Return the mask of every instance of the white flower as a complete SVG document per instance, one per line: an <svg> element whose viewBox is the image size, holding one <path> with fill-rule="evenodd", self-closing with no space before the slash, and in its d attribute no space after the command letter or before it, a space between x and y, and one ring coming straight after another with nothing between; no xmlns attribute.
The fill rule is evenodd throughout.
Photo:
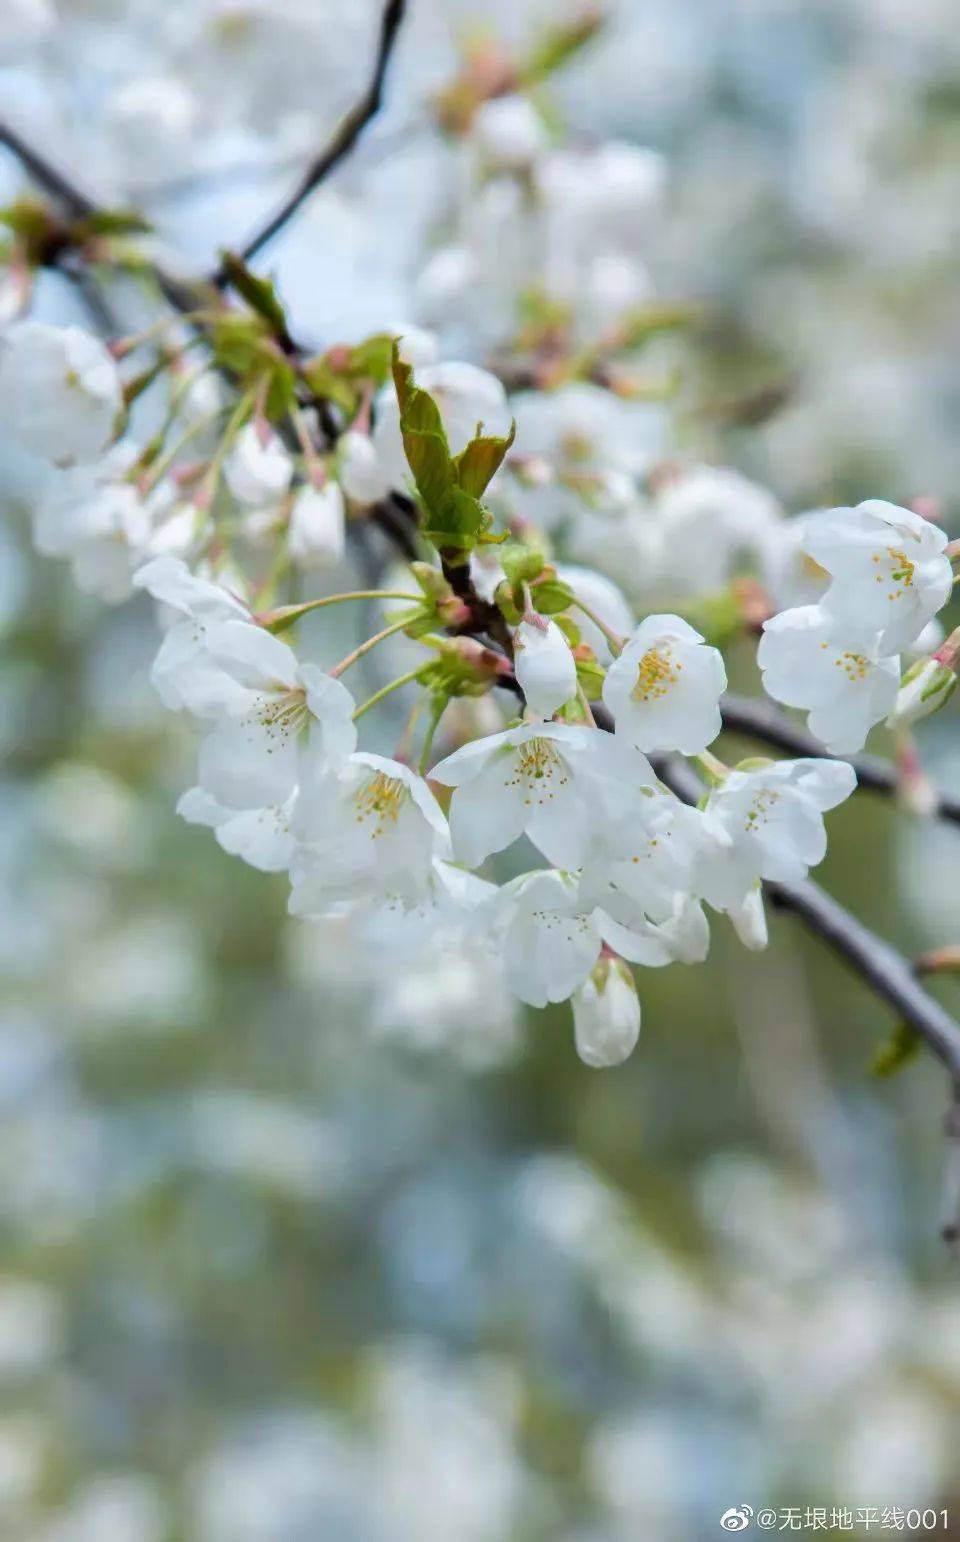
<svg viewBox="0 0 960 1542"><path fill-rule="evenodd" d="M250 423L241 431L226 458L224 472L230 489L238 500L255 507L275 502L287 491L293 475L293 461L278 436L270 428L262 432L258 425Z"/></svg>
<svg viewBox="0 0 960 1542"><path fill-rule="evenodd" d="M576 1049L582 1061L593 1069L619 1065L629 1057L637 1043L641 1024L641 1009L632 973L622 961L603 955L583 985L574 992L572 999Z"/></svg>
<svg viewBox="0 0 960 1542"><path fill-rule="evenodd" d="M265 872L287 871L293 856L295 844L290 825L293 803L292 797L281 805L240 810L223 806L200 787L195 787L182 795L177 805L177 812L188 822L212 827L218 842L225 851L241 858L253 867Z"/></svg>
<svg viewBox="0 0 960 1542"><path fill-rule="evenodd" d="M704 849L698 876L698 891L718 910L741 908L759 878L793 883L802 879L825 856L827 841L822 814L845 800L856 788L856 773L847 762L811 759L778 762L762 768L732 771L709 795L706 810L731 840L727 849Z"/></svg>
<svg viewBox="0 0 960 1542"><path fill-rule="evenodd" d="M132 593L132 574L148 553L151 537L151 508L134 485L122 479L132 457L129 447L117 447L95 466L84 465L53 472L33 513L33 532L36 548L46 555L69 558L77 586L112 604L122 601Z"/></svg>
<svg viewBox="0 0 960 1542"><path fill-rule="evenodd" d="M345 547L345 515L343 495L337 483L329 481L321 488L305 485L295 496L290 516L288 539L288 547L291 557L302 567L320 567L333 565L342 558Z"/></svg>
<svg viewBox="0 0 960 1542"><path fill-rule="evenodd" d="M687 806L665 788L651 785L634 796L628 806L602 818L587 852L580 883L581 900L605 910L617 923L635 930L650 923L663 924L677 917L678 905L694 892L696 875L705 856L730 843L725 831L700 810Z"/></svg>
<svg viewBox="0 0 960 1542"><path fill-rule="evenodd" d="M615 717L616 729L642 750L675 750L690 755L698 753L716 738L722 725L718 701L726 686L726 673L721 655L681 618L673 615L648 615L608 671L603 689L603 700Z"/></svg>
<svg viewBox="0 0 960 1542"><path fill-rule="evenodd" d="M503 887L491 905L491 922L502 949L504 971L508 989L529 1005L537 1007L565 1000L587 979L600 953L602 938L597 918L580 906L576 884L568 875L552 870L524 874Z"/></svg>
<svg viewBox="0 0 960 1542"><path fill-rule="evenodd" d="M116 483L106 487L78 511L79 537L70 555L71 570L77 587L110 603L119 603L132 593L134 573L147 553L151 527L149 512L138 490L129 483Z"/></svg>
<svg viewBox="0 0 960 1542"><path fill-rule="evenodd" d="M470 364L452 362L426 366L417 372L416 383L435 399L441 414L452 452L457 455L475 435L479 423L483 423L488 433L505 432L510 420L503 385L497 377ZM410 483L411 475L404 453L399 423L399 406L394 388L388 386L376 398L373 440L381 472L388 487L402 490Z"/></svg>
<svg viewBox="0 0 960 1542"><path fill-rule="evenodd" d="M633 630L635 622L631 609L619 587L608 577L589 568L574 565L556 564L557 577L572 589L578 600L582 600L599 618L610 631L625 637ZM591 648L600 664L606 666L611 662L612 657L607 639L596 624L582 611L577 610L575 614L576 624L583 642Z"/></svg>
<svg viewBox="0 0 960 1542"><path fill-rule="evenodd" d="M747 893L747 897L741 903L728 906L727 912L740 941L751 951L760 951L767 947L768 941L768 931L761 887L759 883Z"/></svg>
<svg viewBox="0 0 960 1542"><path fill-rule="evenodd" d="M509 95L491 99L483 104L475 115L472 127L474 140L484 158L497 167L516 169L528 166L547 148L549 140L543 120L530 101L519 95Z"/></svg>
<svg viewBox="0 0 960 1542"><path fill-rule="evenodd" d="M181 559L165 555L148 562L135 573L132 584L149 592L159 603L173 611L176 618L168 628L151 670L151 679L164 705L173 710L186 709L201 717L219 717L224 711L241 711L249 702L249 691L208 654L207 645L208 631L229 620L249 621L249 611L236 596L220 585L192 574Z"/></svg>
<svg viewBox="0 0 960 1542"><path fill-rule="evenodd" d="M377 502L390 491L389 483L381 468L376 448L369 435L351 429L339 440L338 453L338 476L344 492L352 501L365 506Z"/></svg>
<svg viewBox="0 0 960 1542"><path fill-rule="evenodd" d="M856 648L873 642L879 632L879 653L895 653L907 647L947 601L953 588L950 560L943 554L948 538L939 527L911 511L880 500L870 500L852 508L834 509L828 517L819 517L806 536L805 551L832 576L820 605L834 622L836 639Z"/></svg>
<svg viewBox="0 0 960 1542"><path fill-rule="evenodd" d="M900 662L898 656L879 658L874 645L858 651L833 641L833 620L818 606L804 606L785 611L766 622L757 655L766 692L778 702L808 710L808 728L836 755L861 749L871 727L885 717L893 708L900 680Z"/></svg>
<svg viewBox="0 0 960 1542"><path fill-rule="evenodd" d="M357 735L353 720L354 702L347 688L312 664L300 664L291 648L263 628L238 621L228 621L208 632L205 646L212 660L248 692L240 711L223 717L202 740L199 759L199 785L220 803L233 809L255 809L283 804L295 790L305 769L316 779L331 765L337 765L354 751Z"/></svg>
<svg viewBox="0 0 960 1542"><path fill-rule="evenodd" d="M485 929L480 914L497 894L497 886L442 859L434 858L432 868L420 897L413 906L406 904L395 895L388 894L379 902L361 901L356 910L359 939L371 949L382 955L389 953L391 961L399 957L408 959L419 950L465 946L484 941ZM329 897L323 903L329 908Z"/></svg>
<svg viewBox="0 0 960 1542"><path fill-rule="evenodd" d="M574 869L583 865L596 829L622 805L625 809L640 797L639 788L653 785L654 777L646 759L612 736L592 728L559 724L528 724L475 740L439 763L430 773L433 780L455 788L450 810L451 832L456 857L473 868L492 853L504 849L525 833L547 859L561 868Z"/></svg>
<svg viewBox="0 0 960 1542"><path fill-rule="evenodd" d="M358 752L327 774L304 779L293 822L300 845L291 868L291 913L303 916L324 915L338 902L394 900L411 909L428 899L435 879L434 860L450 857L447 821L425 782L402 763L375 755Z"/></svg>
<svg viewBox="0 0 960 1542"><path fill-rule="evenodd" d="M515 662L516 677L532 710L544 717L550 717L575 695L577 688L576 665L568 642L555 622L539 617L534 621L521 621L514 634Z"/></svg>
<svg viewBox="0 0 960 1542"><path fill-rule="evenodd" d="M954 668L934 656L915 664L908 670L896 695L895 704L887 720L888 727L901 727L917 721L937 711L949 701L957 687L957 675Z"/></svg>
<svg viewBox="0 0 960 1542"><path fill-rule="evenodd" d="M110 444L122 402L122 387L116 363L102 343L79 327L54 327L39 322L22 322L8 329L0 339L0 425L22 448L59 466L96 460Z"/></svg>

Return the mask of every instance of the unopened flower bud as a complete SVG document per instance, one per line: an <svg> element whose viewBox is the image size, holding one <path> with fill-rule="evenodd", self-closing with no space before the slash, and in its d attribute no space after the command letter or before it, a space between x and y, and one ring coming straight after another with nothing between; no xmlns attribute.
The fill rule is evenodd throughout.
<svg viewBox="0 0 960 1542"><path fill-rule="evenodd" d="M517 169L531 164L548 145L548 137L543 120L530 101L515 94L492 99L481 106L474 119L473 131L482 154L490 162L499 167Z"/></svg>
<svg viewBox="0 0 960 1542"><path fill-rule="evenodd" d="M532 615L521 621L514 635L516 677L531 709L544 717L550 717L575 695L577 687L576 666L569 644L556 624L538 615Z"/></svg>
<svg viewBox="0 0 960 1542"><path fill-rule="evenodd" d="M626 1060L636 1046L641 1024L641 1009L633 977L627 965L620 959L603 955L585 983L572 995L576 1050L584 1064L594 1068L614 1066Z"/></svg>
<svg viewBox="0 0 960 1542"><path fill-rule="evenodd" d="M760 951L766 948L768 941L768 930L761 889L758 884L739 905L729 907L728 913L736 933L741 943L751 951Z"/></svg>
<svg viewBox="0 0 960 1542"><path fill-rule="evenodd" d="M301 567L316 567L331 566L342 558L345 545L345 515L343 494L337 482L329 481L322 488L306 485L299 490L292 504L288 534L288 548L291 556Z"/></svg>
<svg viewBox="0 0 960 1542"><path fill-rule="evenodd" d="M957 685L957 677L954 665L955 653L947 643L938 653L913 665L905 674L893 710L887 718L887 726L892 727L905 726L930 715L945 705L952 695ZM949 649L951 662L944 662L943 657Z"/></svg>

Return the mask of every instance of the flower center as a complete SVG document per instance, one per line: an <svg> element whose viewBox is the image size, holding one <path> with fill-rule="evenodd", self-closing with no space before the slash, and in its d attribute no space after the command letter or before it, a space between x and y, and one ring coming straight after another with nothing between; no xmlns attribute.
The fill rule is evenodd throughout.
<svg viewBox="0 0 960 1542"><path fill-rule="evenodd" d="M745 817L744 830L748 833L753 833L769 822L776 804L780 797L780 792L772 788L766 787L758 791Z"/></svg>
<svg viewBox="0 0 960 1542"><path fill-rule="evenodd" d="M840 667L852 684L866 679L869 663L865 656L849 651L845 651L839 654L834 661L835 667Z"/></svg>
<svg viewBox="0 0 960 1542"><path fill-rule="evenodd" d="M873 553L872 560L877 567L875 575L876 583L889 586L887 590L887 599L892 602L902 597L905 592L913 587L916 564L910 560L902 549L891 546L885 549L885 553Z"/></svg>
<svg viewBox="0 0 960 1542"><path fill-rule="evenodd" d="M537 736L518 748L505 783L506 787L522 787L524 794L524 804L530 807L535 799L541 805L554 799L557 787L562 789L569 782L569 774L554 742Z"/></svg>
<svg viewBox="0 0 960 1542"><path fill-rule="evenodd" d="M354 800L356 822L361 825L369 821L373 824L371 839L378 839L392 827L396 825L408 791L404 782L378 771L357 790Z"/></svg>
<svg viewBox="0 0 960 1542"><path fill-rule="evenodd" d="M268 753L283 744L292 736L298 735L308 722L310 715L303 690L298 689L267 696L257 711L256 715L269 741Z"/></svg>
<svg viewBox="0 0 960 1542"><path fill-rule="evenodd" d="M636 682L631 692L632 699L640 704L659 700L666 696L670 688L678 683L683 666L674 657L672 644L667 640L645 651L639 662Z"/></svg>

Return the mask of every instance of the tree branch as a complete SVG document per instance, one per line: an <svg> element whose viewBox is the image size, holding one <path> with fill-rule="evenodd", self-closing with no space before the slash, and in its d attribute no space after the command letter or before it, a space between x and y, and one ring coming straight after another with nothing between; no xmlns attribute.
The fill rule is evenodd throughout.
<svg viewBox="0 0 960 1542"><path fill-rule="evenodd" d="M776 908L790 912L846 962L878 997L886 1001L903 1021L917 1033L945 1069L950 1079L951 1099L944 1126L946 1150L942 1236L951 1246L960 1240L960 1025L920 984L907 960L810 879L791 884L768 882L763 886ZM703 784L689 765L676 757L652 757L658 774L667 786L687 803L695 804L703 793Z"/></svg>
<svg viewBox="0 0 960 1542"><path fill-rule="evenodd" d="M105 207L89 195L85 190L22 137L16 129L5 120L0 119L0 142L16 155L35 182L54 198L73 220L92 219L105 211ZM163 294L174 309L186 313L209 301L211 292L207 283L176 272L158 260L152 260L150 267ZM75 276L66 270L68 278Z"/></svg>
<svg viewBox="0 0 960 1542"><path fill-rule="evenodd" d="M367 126L380 110L386 73L406 10L406 0L386 0L381 20L378 47L372 76L364 95L344 119L328 144L309 165L293 191L270 218L247 239L238 253L246 263L280 232L309 196L349 154ZM220 288L229 281L229 275L222 265L211 280Z"/></svg>
<svg viewBox="0 0 960 1542"><path fill-rule="evenodd" d="M793 722L770 702L727 693L720 702L725 730L760 741L789 754L804 757L828 757L829 753L818 739L801 726ZM899 778L896 766L881 757L871 754L830 757L847 760L856 770L859 787L894 797L899 792ZM960 796L944 791L936 791L936 814L947 820L960 823Z"/></svg>

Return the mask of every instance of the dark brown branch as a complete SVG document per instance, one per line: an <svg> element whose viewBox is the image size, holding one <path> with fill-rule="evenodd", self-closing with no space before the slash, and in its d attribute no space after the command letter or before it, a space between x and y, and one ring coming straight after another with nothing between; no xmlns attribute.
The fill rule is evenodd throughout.
<svg viewBox="0 0 960 1542"><path fill-rule="evenodd" d="M825 758L829 755L820 741L800 725L795 723L769 702L728 693L720 702L725 730L760 741L793 756ZM899 782L897 767L881 757L870 753L838 757L847 760L856 770L859 787L889 796L898 794ZM943 791L936 791L936 814L947 820L960 822L960 796Z"/></svg>
<svg viewBox="0 0 960 1542"><path fill-rule="evenodd" d="M386 73L406 10L406 0L386 0L381 21L377 54L371 79L363 96L342 122L328 144L310 164L291 193L270 218L252 234L240 249L240 256L247 262L280 232L309 196L349 154L367 126L380 110ZM222 265L212 280L220 288L230 279Z"/></svg>

